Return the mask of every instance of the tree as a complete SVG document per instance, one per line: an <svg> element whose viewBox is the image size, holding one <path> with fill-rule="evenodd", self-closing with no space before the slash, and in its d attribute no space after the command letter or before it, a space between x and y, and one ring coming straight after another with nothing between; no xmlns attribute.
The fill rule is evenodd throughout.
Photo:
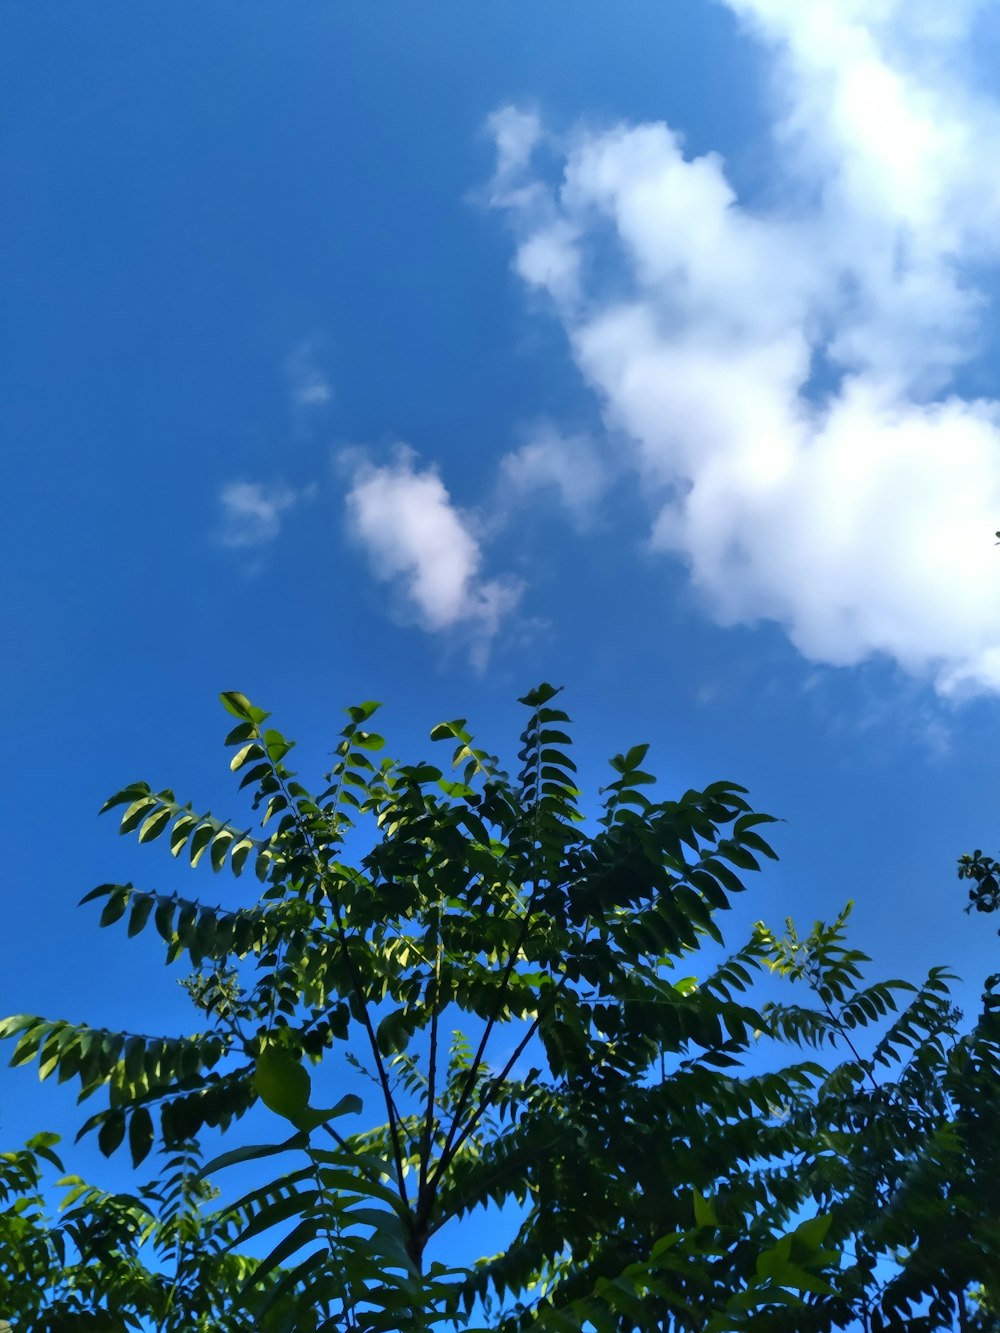
<svg viewBox="0 0 1000 1333"><path fill-rule="evenodd" d="M717 919L770 850L742 788L728 782L654 802L642 745L616 756L596 821L580 810L567 716L544 685L521 700L530 711L513 780L457 719L434 728L432 740L450 749L451 767L384 759L370 703L350 709L332 771L314 796L285 765L292 746L244 696L227 692L233 770L251 793L259 828L230 825L141 783L108 801L142 843L166 836L175 855L240 875L252 865L263 887L258 898L232 910L116 884L94 889L104 927L124 920L132 937L152 925L173 961L185 955L196 970L187 986L206 1028L194 1037L157 1038L17 1015L0 1028L17 1042L12 1060L107 1093L108 1104L85 1123L108 1154L127 1141L137 1167L157 1143L174 1155L262 1103L284 1127L273 1142L227 1150L200 1173L251 1164L261 1174L239 1201L213 1210L185 1157L188 1234L224 1237L215 1248L228 1264L197 1313L214 1330L236 1317L264 1329L422 1330L452 1324L514 1330L780 1329L891 1328L904 1310L928 1329L949 1327L973 1283L989 1280L989 1261L973 1247L939 1271L941 1188L962 1179L956 1155L975 1140L988 1157L989 1137L960 1100L962 1068L995 1089L993 1031L960 1039L942 972L917 990L900 982L861 984L863 956L845 946L844 917L801 938L756 927L745 945L726 958ZM468 1214L492 1207L505 1242L496 1256L457 1266L443 1246ZM752 1003L755 979L768 973L811 988L813 1004ZM845 1057L831 1071L796 1048L834 1047ZM889 1026L865 1056L851 1034L886 1020ZM153 1188L139 1202L155 1237L177 1212L156 1219ZM695 976L681 975L706 947L718 955Z"/></svg>

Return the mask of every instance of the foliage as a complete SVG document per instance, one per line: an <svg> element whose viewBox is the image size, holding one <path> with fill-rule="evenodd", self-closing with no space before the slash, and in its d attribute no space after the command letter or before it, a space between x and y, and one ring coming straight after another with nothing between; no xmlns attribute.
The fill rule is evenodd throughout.
<svg viewBox="0 0 1000 1333"><path fill-rule="evenodd" d="M973 908L982 913L992 913L1000 907L1000 863L977 849L971 854L965 854L959 858L958 879L967 879L972 882L968 892L969 901L965 909L968 914Z"/></svg>
<svg viewBox="0 0 1000 1333"><path fill-rule="evenodd" d="M997 1086L996 1007L991 986L981 1022L963 1037L940 970L918 990L899 982L863 984L864 956L846 947L844 919L778 937L760 925L742 948L726 956L717 919L770 850L742 788L725 782L656 802L643 745L616 756L596 821L580 809L567 717L546 685L522 699L529 711L514 779L472 739L463 718L433 729L451 764L387 760L369 702L351 709L323 790L313 795L285 765L292 746L244 696L229 692L231 767L251 794L257 822L244 830L136 783L107 802L142 843L165 837L175 856L239 875L252 865L262 889L235 909L115 883L92 891L104 924L158 932L170 961L186 958L196 971L187 984L207 1030L186 1038L156 1038L22 1016L4 1021L0 1034L17 1039L12 1060L79 1083L82 1098L104 1089L108 1103L85 1123L109 1155L126 1142L137 1167L158 1142L172 1156L261 1105L277 1118L272 1142L227 1150L203 1171L257 1170L256 1182L236 1203L217 1209L184 1169L185 1228L170 1290L203 1290L178 1327L235 1327L382 1330L482 1325L501 1331L814 1329L947 1328L977 1282L995 1290L996 1219L982 1182L997 1165L988 1128ZM125 1268L178 1233L177 1212L156 1213L152 1191L124 1205L140 1230L116 1242ZM492 1208L508 1237L498 1254L461 1267L448 1254L469 1214ZM38 1268L42 1288L74 1287L74 1264ZM98 1232L116 1202L83 1194ZM14 1291L7 1312L40 1327ZM142 1280L150 1291L166 1283L153 1261Z"/></svg>
<svg viewBox="0 0 1000 1333"><path fill-rule="evenodd" d="M836 1285L845 1307L833 1327L848 1326L848 1310L874 1333L903 1326L914 1331L995 1326L984 1311L975 1316L968 1307L969 1288L984 1281L995 1288L1000 1260L1000 1213L995 1183L1000 1160L992 1131L1000 1106L1000 975L987 979L982 1015L970 1032L961 1033L962 1014L949 1001L947 973L935 968L919 990L908 986L909 1002L893 1017L865 1058L854 1044L858 1029L896 1009L892 986L861 987L856 965L869 960L845 947L842 918L831 926L817 925L807 940L798 940L793 929L773 950L774 965L793 981L806 981L821 1004L813 1017L827 1042L845 1045L852 1057L831 1073L795 1128L796 1135L814 1135L817 1154L801 1162L802 1183L819 1206L830 1207L835 1220L830 1239L842 1246L846 1260Z"/></svg>
<svg viewBox="0 0 1000 1333"><path fill-rule="evenodd" d="M236 1210L214 1208L218 1192L200 1178L198 1144L185 1144L169 1154L159 1179L133 1195L106 1193L63 1171L55 1134L38 1134L22 1150L0 1155L0 1308L33 1333L48 1333L92 1329L107 1333L153 1326L164 1333L190 1333L194 1330L241 1333L247 1320L234 1298L253 1272L254 1262L230 1248L246 1219ZM312 1329L318 1321L299 1291L276 1303L273 1317L256 1325L263 1330L283 1328L294 1318L298 1327ZM47 1216L43 1179L45 1166L55 1167L62 1196L56 1221ZM270 1295L278 1281L266 1283Z"/></svg>

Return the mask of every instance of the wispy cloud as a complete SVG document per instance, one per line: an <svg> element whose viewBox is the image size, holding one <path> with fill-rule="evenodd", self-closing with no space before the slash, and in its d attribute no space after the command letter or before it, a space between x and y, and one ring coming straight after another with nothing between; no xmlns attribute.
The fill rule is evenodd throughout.
<svg viewBox="0 0 1000 1333"><path fill-rule="evenodd" d="M332 400L332 388L329 378L321 366L314 339L307 339L298 345L285 362L292 407L296 412L323 407Z"/></svg>
<svg viewBox="0 0 1000 1333"><path fill-rule="evenodd" d="M496 152L496 165L494 183L497 190L505 190L514 181L516 188L524 188L523 172L530 165L535 149L543 137L543 125L537 111L511 105L499 109L489 118L488 129L493 138Z"/></svg>
<svg viewBox="0 0 1000 1333"><path fill-rule="evenodd" d="M500 465L501 488L519 497L536 493L556 495L578 528L585 529L594 524L600 500L610 480L608 470L594 441L587 435L564 435L550 422L540 422L533 426L525 443L502 457Z"/></svg>
<svg viewBox="0 0 1000 1333"><path fill-rule="evenodd" d="M401 446L387 464L377 465L362 456L345 456L352 477L346 499L351 530L366 552L376 577L397 587L408 611L426 631L464 629L472 638L474 659L482 665L503 617L516 606L521 588L512 578L481 578L482 552L468 517L456 507L434 467L421 467L414 451Z"/></svg>
<svg viewBox="0 0 1000 1333"><path fill-rule="evenodd" d="M491 202L506 211L516 234L515 270L527 285L550 296L580 371L599 397L609 429L633 442L619 462L638 471L652 507L651 543L684 559L713 613L723 624L775 619L807 658L844 665L882 654L946 692L967 688L1000 690L1000 573L991 544L1000 519L1000 402L961 395L962 371L978 353L992 294L986 280L1000 258L1000 179L990 167L1000 152L1000 108L963 77L976 4L896 0L726 0L748 32L772 52L775 107L772 176L763 182L768 205L737 197L719 156L687 156L680 136L665 124L619 125L546 140L563 161L558 181L530 163L544 130L534 113L504 108L491 121L499 152ZM544 473L542 457L510 467Z"/></svg>
<svg viewBox="0 0 1000 1333"><path fill-rule="evenodd" d="M229 483L221 489L222 524L220 538L224 545L234 548L253 548L262 546L274 540L280 532L284 514L295 504L298 497L294 491L284 486L266 487L260 484L239 481Z"/></svg>

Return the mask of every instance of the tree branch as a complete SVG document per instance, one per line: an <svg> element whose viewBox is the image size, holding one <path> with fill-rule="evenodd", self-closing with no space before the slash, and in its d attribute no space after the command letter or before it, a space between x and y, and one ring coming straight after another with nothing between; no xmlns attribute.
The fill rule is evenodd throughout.
<svg viewBox="0 0 1000 1333"><path fill-rule="evenodd" d="M403 1205L409 1210L409 1204L399 1132L399 1117L371 1019L358 972L351 954L350 945L339 904L333 896L328 894L340 943L350 972L352 987L358 999L361 1020L366 1032L375 1063L378 1078L386 1108L398 1188ZM310 831L302 819L301 814L291 795L279 765L272 762L272 770L286 799L296 827L310 854L319 880L324 884L326 877L326 870Z"/></svg>
<svg viewBox="0 0 1000 1333"><path fill-rule="evenodd" d="M461 1117L471 1097L489 1039L502 1011L511 974L525 942L532 910L538 887L536 882L528 901L517 938L505 966L501 980L499 1002L487 1021L467 1078L455 1109L438 1170L434 1174L431 1184L432 1191L440 1177L445 1163L455 1155L449 1151L460 1123ZM463 1135L460 1141L464 1142L468 1135Z"/></svg>
<svg viewBox="0 0 1000 1333"><path fill-rule="evenodd" d="M429 1210L430 1198L427 1190L430 1149L433 1132L437 1070L438 1036L440 1012L440 978L442 951L440 936L440 902L438 908L438 933L434 971L434 990L431 1014L431 1023L426 1112L420 1148L417 1211L420 1225L426 1220L425 1215Z"/></svg>

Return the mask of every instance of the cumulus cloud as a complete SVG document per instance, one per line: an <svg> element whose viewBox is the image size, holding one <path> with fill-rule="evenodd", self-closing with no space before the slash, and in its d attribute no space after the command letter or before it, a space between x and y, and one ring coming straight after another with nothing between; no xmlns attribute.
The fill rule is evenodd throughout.
<svg viewBox="0 0 1000 1333"><path fill-rule="evenodd" d="M220 502L223 512L220 539L224 545L235 548L259 547L273 541L279 534L284 514L295 504L298 497L294 491L282 486L266 487L260 484L239 481L229 483L221 489Z"/></svg>
<svg viewBox="0 0 1000 1333"><path fill-rule="evenodd" d="M678 132L664 124L619 125L556 138L530 113L499 112L492 120L500 157L490 202L507 212L516 237L515 270L528 286L549 296L582 375L599 397L609 429L632 443L619 462L639 473L652 508L651 542L685 560L714 615L724 623L777 620L804 655L820 663L851 664L882 654L943 690L1000 688L1000 574L991 546L1000 518L1000 402L963 395L963 371L979 353L1000 247L1000 179L990 166L1000 152L1000 106L972 86L966 46L979 5L965 0L944 6L927 0L725 0L752 40L765 43L773 58L773 168L759 196L738 198L719 155L689 156ZM542 141L563 163L558 181L532 162ZM539 479L547 467L544 454L505 465Z"/></svg>
<svg viewBox="0 0 1000 1333"><path fill-rule="evenodd" d="M512 579L481 577L482 551L468 518L455 505L434 467L420 468L415 452L401 447L390 462L379 466L362 457L347 460L352 464L347 505L351 530L366 551L376 577L399 587L419 625L431 632L461 627L472 635L474 658L482 663L504 616L516 605L521 589Z"/></svg>
<svg viewBox="0 0 1000 1333"><path fill-rule="evenodd" d="M501 486L519 497L540 491L555 493L579 529L587 528L594 522L599 501L609 482L608 470L593 440L584 435L564 435L550 422L536 424L524 445L502 457L500 465Z"/></svg>

